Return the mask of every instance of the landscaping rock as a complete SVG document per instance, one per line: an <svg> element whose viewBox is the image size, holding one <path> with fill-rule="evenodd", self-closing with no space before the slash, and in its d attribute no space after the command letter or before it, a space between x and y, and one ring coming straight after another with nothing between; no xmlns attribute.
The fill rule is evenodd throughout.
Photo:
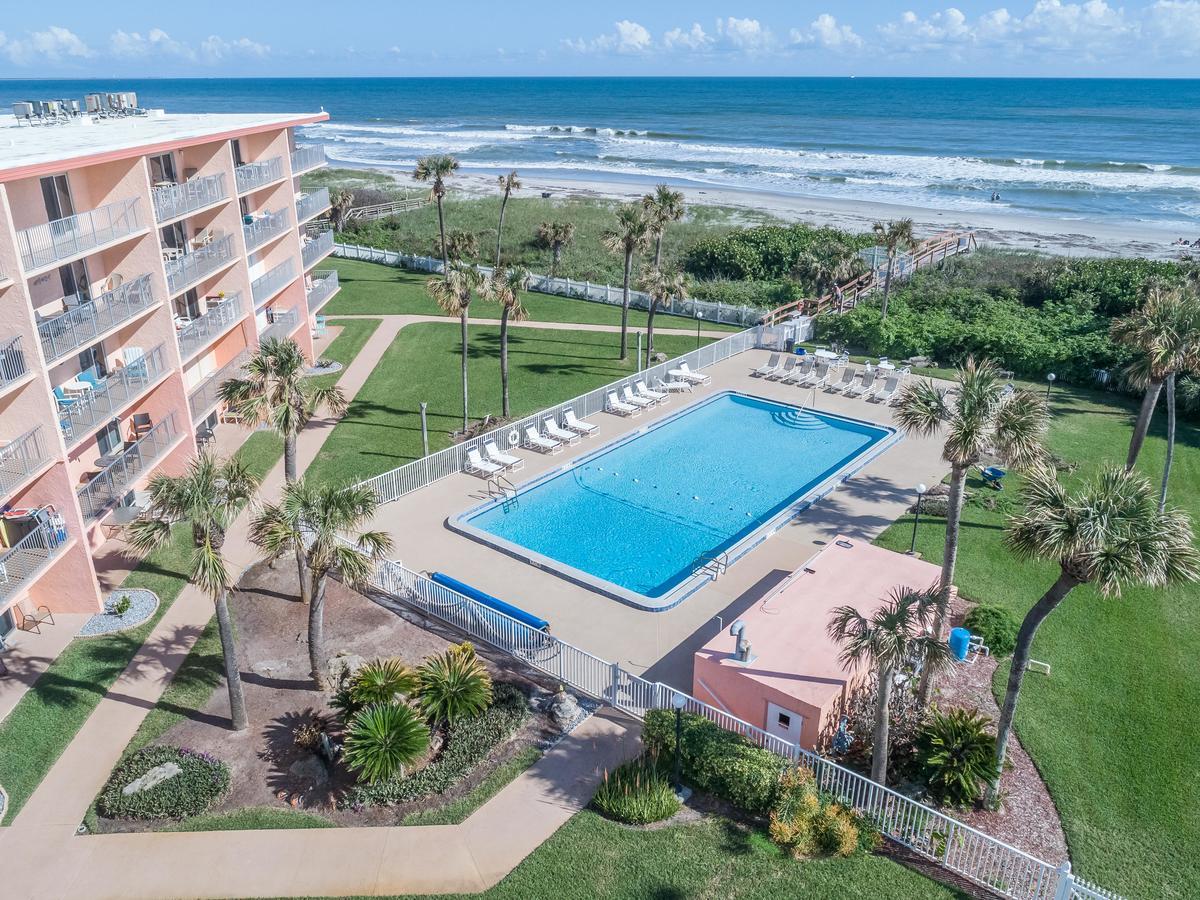
<svg viewBox="0 0 1200 900"><path fill-rule="evenodd" d="M288 773L296 778L308 780L315 787L323 786L329 782L329 773L323 761L315 755L307 755L289 766Z"/></svg>
<svg viewBox="0 0 1200 900"><path fill-rule="evenodd" d="M329 679L332 684L336 684L344 677L350 677L366 664L366 660L360 655L342 652L329 659L328 664Z"/></svg>
<svg viewBox="0 0 1200 900"><path fill-rule="evenodd" d="M122 794L128 796L147 790L181 774L183 769L175 762L167 762L154 767L138 778L123 787Z"/></svg>
<svg viewBox="0 0 1200 900"><path fill-rule="evenodd" d="M579 716L581 712L579 704L573 695L565 691L559 691L552 698L549 709L551 715L559 726L565 728L573 723Z"/></svg>

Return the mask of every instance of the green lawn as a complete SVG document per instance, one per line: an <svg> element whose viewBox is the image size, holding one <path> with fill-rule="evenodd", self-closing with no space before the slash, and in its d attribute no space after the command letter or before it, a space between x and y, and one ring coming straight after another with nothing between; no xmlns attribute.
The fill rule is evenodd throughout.
<svg viewBox="0 0 1200 900"><path fill-rule="evenodd" d="M320 816L290 809L266 807L251 807L227 813L210 813L187 819L163 830L177 832L226 831L291 829L333 828L338 826Z"/></svg>
<svg viewBox="0 0 1200 900"><path fill-rule="evenodd" d="M342 290L326 306L329 315L397 315L404 314L443 315L429 295L426 286L428 275L379 264L331 257L330 261L338 271ZM532 321L614 325L620 325L620 308L600 303L538 293L526 293L523 300ZM660 314L656 318L656 325L667 328L695 328L695 319ZM499 306L477 299L472 305L472 315L481 318L499 318ZM644 330L646 315L644 311L630 310L630 328ZM739 331L742 327L704 322L705 330Z"/></svg>
<svg viewBox="0 0 1200 900"><path fill-rule="evenodd" d="M541 758L542 752L535 747L526 747L496 768L471 791L466 795L439 808L412 813L405 817L401 824L414 826L433 825L453 825L463 822L478 809Z"/></svg>
<svg viewBox="0 0 1200 900"><path fill-rule="evenodd" d="M1196 714L1200 702L1200 584L1162 590L1131 588L1119 598L1105 599L1089 587L1078 588L1041 626L1032 657L1051 663L1052 676L1027 676L1016 721L1018 732L1044 776L1063 819L1076 872L1104 887L1134 896L1200 897L1200 813L1200 781L1196 774ZM1056 565L1016 562L1003 546L1003 527L1017 500L1017 484L1011 476L1007 488L999 495L972 481L975 498L966 506L956 581L965 597L1002 603L1022 617L1058 573ZM1114 396L1056 389L1050 446L1057 455L1080 464L1074 478L1094 472L1102 462L1124 463L1135 408ZM1181 422L1170 501L1200 516L1200 428ZM917 544L927 558L940 559L944 530L943 521L922 519ZM1148 440L1138 466L1158 484L1165 448L1161 432ZM894 524L879 541L895 550L907 550L912 528L911 517ZM1001 697L1008 669L1002 665L993 688Z"/></svg>
<svg viewBox="0 0 1200 900"><path fill-rule="evenodd" d="M309 471L335 481L361 480L419 458L422 450L418 403L426 401L431 452L449 446L449 432L462 426L459 326L452 322L415 324L400 332L325 443ZM631 359L622 364L615 358L620 341L616 333L531 329L510 331L510 389L514 415L524 415L563 401L631 373L635 365ZM472 326L470 336L470 411L472 420L500 412L498 328L491 326ZM656 346L672 356L696 348L695 337L662 336Z"/></svg>

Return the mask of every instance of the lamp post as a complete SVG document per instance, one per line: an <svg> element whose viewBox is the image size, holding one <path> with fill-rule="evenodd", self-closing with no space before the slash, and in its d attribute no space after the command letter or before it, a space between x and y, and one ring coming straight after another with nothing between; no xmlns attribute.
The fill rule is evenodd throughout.
<svg viewBox="0 0 1200 900"><path fill-rule="evenodd" d="M1051 372L1046 376L1047 384L1046 399L1049 403L1052 387L1057 377L1055 373Z"/></svg>
<svg viewBox="0 0 1200 900"><path fill-rule="evenodd" d="M682 730L682 713L687 701L686 695L676 692L672 698L672 705L675 711L675 748L672 779L676 794L683 796L684 788L681 781L681 752Z"/></svg>
<svg viewBox="0 0 1200 900"><path fill-rule="evenodd" d="M695 315L697 328L696 333L696 348L699 349L700 345L700 339L701 323L704 318L703 313L698 310L697 309Z"/></svg>
<svg viewBox="0 0 1200 900"><path fill-rule="evenodd" d="M910 549L907 555L914 556L916 551L915 550L920 512L923 495L927 492L928 488L924 483L916 485L917 495L917 501L915 511Z"/></svg>

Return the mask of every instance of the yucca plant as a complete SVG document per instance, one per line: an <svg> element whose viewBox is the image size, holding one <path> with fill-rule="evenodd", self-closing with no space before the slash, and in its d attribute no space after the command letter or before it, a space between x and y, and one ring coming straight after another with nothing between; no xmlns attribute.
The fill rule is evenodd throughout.
<svg viewBox="0 0 1200 900"><path fill-rule="evenodd" d="M391 703L398 702L412 694L420 683L416 672L397 658L378 659L366 664L355 673L350 684L350 690L353 701L361 708L378 703Z"/></svg>
<svg viewBox="0 0 1200 900"><path fill-rule="evenodd" d="M352 720L344 746L344 758L348 766L362 778L372 783L403 776L406 768L429 748L429 730L410 706L393 703L377 703L360 710Z"/></svg>
<svg viewBox="0 0 1200 900"><path fill-rule="evenodd" d="M917 754L930 791L940 803L958 806L972 804L980 798L987 783L992 777L995 765L995 738L992 720L978 711L957 708L943 712L935 708L916 739Z"/></svg>
<svg viewBox="0 0 1200 900"><path fill-rule="evenodd" d="M469 643L464 642L428 659L418 670L419 686L416 699L421 712L430 723L435 725L448 724L480 714L492 704L493 690L491 677Z"/></svg>

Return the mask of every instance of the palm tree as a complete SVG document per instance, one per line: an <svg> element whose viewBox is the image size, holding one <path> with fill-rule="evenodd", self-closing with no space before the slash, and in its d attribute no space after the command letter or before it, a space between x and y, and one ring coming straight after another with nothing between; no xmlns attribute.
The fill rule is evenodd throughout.
<svg viewBox="0 0 1200 900"><path fill-rule="evenodd" d="M655 189L654 193L645 195L641 202L649 222L655 245L653 267L656 271L661 269L662 244L666 226L683 218L685 212L684 197L682 192L671 190L667 184L658 184Z"/></svg>
<svg viewBox="0 0 1200 900"><path fill-rule="evenodd" d="M206 452L191 461L183 475L171 476L160 473L153 476L148 485L150 503L140 517L127 527L129 546L141 553L147 553L171 540L172 523L186 522L191 529L193 548L189 561L189 581L210 596L215 606L224 663L233 729L239 731L247 728L247 717L228 599L231 589L229 572L223 553L227 530L239 511L252 499L259 481L237 457L221 461Z"/></svg>
<svg viewBox="0 0 1200 900"><path fill-rule="evenodd" d="M347 216L353 204L354 198L353 192L347 189L341 189L331 196L330 219L334 231L341 231L347 220Z"/></svg>
<svg viewBox="0 0 1200 900"><path fill-rule="evenodd" d="M512 193L521 189L522 185L515 170L509 173L498 177L498 182L502 195L498 224L494 267L498 269L501 263L502 234L507 203Z"/></svg>
<svg viewBox="0 0 1200 900"><path fill-rule="evenodd" d="M1193 286L1170 287L1157 281L1149 284L1142 307L1112 324L1112 339L1133 349L1137 354L1124 373L1131 384L1143 390L1143 401L1136 421L1127 456L1126 469L1132 469L1144 443L1158 398L1164 386L1168 386L1168 455L1162 482L1160 508L1165 507L1166 488L1173 456L1175 399L1174 390L1177 374L1200 368L1200 298Z"/></svg>
<svg viewBox="0 0 1200 900"><path fill-rule="evenodd" d="M459 169L459 162L455 157L448 155L432 155L418 159L413 172L414 181L432 182L431 192L436 202L444 273L448 278L449 268L449 258L447 252L443 205L443 199L446 193L445 180Z"/></svg>
<svg viewBox="0 0 1200 900"><path fill-rule="evenodd" d="M913 232L913 221L910 217L896 221L890 221L885 224L881 222L874 223L873 231L887 252L887 266L881 310L882 319L887 317L890 288L894 272L895 260L900 250L911 251L918 245Z"/></svg>
<svg viewBox="0 0 1200 900"><path fill-rule="evenodd" d="M803 273L812 278L818 299L833 291L836 286L857 276L862 270L864 262L856 250L840 242L833 242L820 249L806 253L801 259L794 276Z"/></svg>
<svg viewBox="0 0 1200 900"><path fill-rule="evenodd" d="M327 576L336 568L344 584L355 587L368 581L377 562L384 558L393 546L392 538L383 531L358 530L374 516L378 499L371 488L360 485L342 486L312 483L302 480L286 485L278 503L264 504L250 525L250 540L270 559L275 559L290 551L303 554L310 581L309 589L312 600L309 606L308 627L309 660L313 679L320 690L327 689L327 666L324 651L324 601Z"/></svg>
<svg viewBox="0 0 1200 900"><path fill-rule="evenodd" d="M453 263L459 262L469 257L477 257L479 253L478 237L475 233L459 229L451 229L446 236L446 253L449 259Z"/></svg>
<svg viewBox="0 0 1200 900"><path fill-rule="evenodd" d="M469 423L468 412L468 327L469 307L474 295L480 284L481 276L475 268L456 263L447 270L444 279L432 278L427 281L427 289L434 300L448 316L459 316L461 328L461 352L463 415L463 429L465 433Z"/></svg>
<svg viewBox="0 0 1200 900"><path fill-rule="evenodd" d="M672 298L686 299L688 295L686 279L684 274L674 269L649 269L643 275L641 284L648 296L647 321L647 343L645 361L645 367L650 368L653 351L654 339L654 319L657 309L662 305L670 302Z"/></svg>
<svg viewBox="0 0 1200 900"><path fill-rule="evenodd" d="M847 672L865 663L877 669L878 687L871 778L882 786L886 784L889 749L890 705L896 675L916 662L925 670L946 667L951 659L947 645L926 633L930 619L941 605L941 591L935 586L925 591L917 591L904 587L894 589L884 604L867 618L854 607L847 605L834 609L826 630L831 639L842 646L841 661Z"/></svg>
<svg viewBox="0 0 1200 900"><path fill-rule="evenodd" d="M506 419L510 414L508 348L509 323L523 321L528 318L528 313L521 300L522 294L527 288L529 277L527 270L517 267L510 270L498 266L484 283L482 291L484 298L501 304L501 315L499 332L500 340L500 365L502 389L502 414Z"/></svg>
<svg viewBox="0 0 1200 900"><path fill-rule="evenodd" d="M298 479L297 436L319 409L334 417L342 416L349 404L337 385L321 386L305 376L307 361L296 343L288 338L272 338L263 342L244 366L245 377L228 379L220 385L218 393L225 406L253 425L266 425L282 437L284 442L284 482L291 483ZM296 554L302 603L310 602L301 554Z"/></svg>
<svg viewBox="0 0 1200 900"><path fill-rule="evenodd" d="M967 474L990 448L1009 467L1024 468L1040 460L1044 453L1042 443L1048 427L1048 412L1045 397L1039 392L1024 390L1008 391L992 362L969 359L956 375L957 397L954 403L928 379L918 379L905 386L897 401L896 420L904 429L922 436L930 436L944 431L943 458L951 467L942 570L939 585L947 602L954 579L960 533L961 518ZM933 673L925 670L922 674L919 697L922 704L927 704L932 693ZM944 606L934 618L934 638L944 639Z"/></svg>
<svg viewBox="0 0 1200 900"><path fill-rule="evenodd" d="M573 223L565 222L543 222L538 227L536 233L536 239L539 245L550 250L552 255L550 273L550 277L556 277L561 258L562 251L573 242L576 227Z"/></svg>
<svg viewBox="0 0 1200 900"><path fill-rule="evenodd" d="M1111 466L1073 493L1068 493L1051 467L1037 467L1030 473L1022 491L1025 510L1011 519L1006 535L1007 546L1022 560L1045 560L1059 563L1059 576L1027 613L1019 629L998 726L996 749L996 772L988 794L994 801L1033 640L1041 623L1081 584L1094 584L1102 596L1119 596L1122 587L1130 583L1155 587L1200 578L1200 557L1194 545L1190 518L1180 509L1158 510L1150 482L1138 473Z"/></svg>
<svg viewBox="0 0 1200 900"><path fill-rule="evenodd" d="M628 341L628 311L630 299L630 288L634 255L648 246L651 233L651 225L640 206L633 204L623 204L618 208L616 225L602 234L602 242L606 249L613 253L623 254L624 258L620 350L619 358L623 360L627 358Z"/></svg>

